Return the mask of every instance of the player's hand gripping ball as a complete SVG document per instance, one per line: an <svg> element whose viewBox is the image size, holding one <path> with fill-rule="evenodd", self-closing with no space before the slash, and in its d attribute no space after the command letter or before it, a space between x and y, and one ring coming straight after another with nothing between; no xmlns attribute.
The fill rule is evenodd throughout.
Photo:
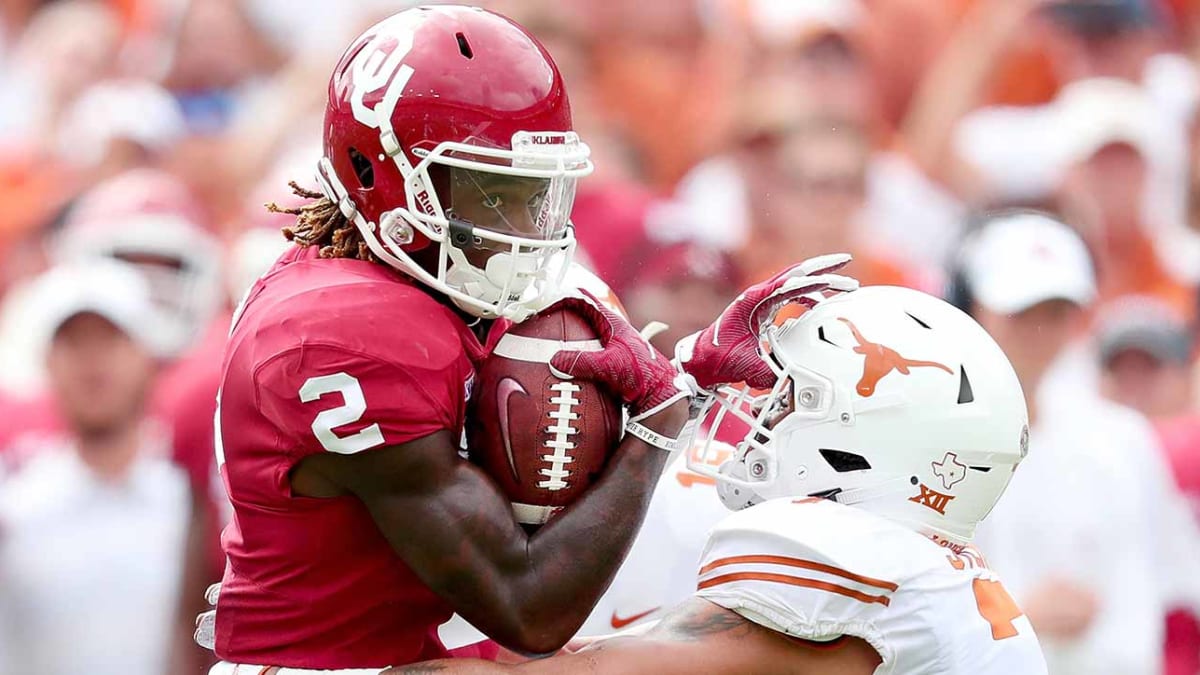
<svg viewBox="0 0 1200 675"><path fill-rule="evenodd" d="M559 350L601 351L600 336L585 319L562 304L512 327L498 340L493 351L478 372L467 425L469 458L492 477L512 502L518 522L539 526L575 499L598 478L621 435L621 402L589 379L562 379L551 372L550 361Z"/></svg>

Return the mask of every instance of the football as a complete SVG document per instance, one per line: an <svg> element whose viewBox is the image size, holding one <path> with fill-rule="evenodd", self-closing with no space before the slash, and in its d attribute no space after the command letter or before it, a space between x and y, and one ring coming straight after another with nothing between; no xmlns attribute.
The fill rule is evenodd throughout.
<svg viewBox="0 0 1200 675"><path fill-rule="evenodd" d="M550 370L549 361L558 350L600 350L600 342L588 322L567 309L547 311L510 328L498 341L477 374L466 426L470 459L492 477L511 501L518 522L527 525L541 525L580 495L599 476L620 437L622 417L620 403L590 381L560 379Z"/></svg>

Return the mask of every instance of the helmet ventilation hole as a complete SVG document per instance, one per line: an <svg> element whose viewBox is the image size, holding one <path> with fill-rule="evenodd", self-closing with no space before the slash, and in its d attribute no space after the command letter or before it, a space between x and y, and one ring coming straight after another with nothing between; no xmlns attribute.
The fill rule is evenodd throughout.
<svg viewBox="0 0 1200 675"><path fill-rule="evenodd" d="M957 404L964 404L974 402L973 390L967 374L964 367L960 367L960 389L958 395Z"/></svg>
<svg viewBox="0 0 1200 675"><path fill-rule="evenodd" d="M834 470L839 473L863 470L867 470L871 468L869 461L861 455L840 450L830 449L819 449L819 453Z"/></svg>
<svg viewBox="0 0 1200 675"><path fill-rule="evenodd" d="M906 315L919 325L927 330L931 330L931 326L914 315L910 312L906 312Z"/></svg>
<svg viewBox="0 0 1200 675"><path fill-rule="evenodd" d="M473 52L469 43L466 38L464 33L458 31L456 37L460 52L462 56L468 59L473 59Z"/></svg>
<svg viewBox="0 0 1200 675"><path fill-rule="evenodd" d="M351 163L360 184L362 188L367 189L373 188L374 182L374 177L373 166L370 160L355 148L350 148L348 152Z"/></svg>

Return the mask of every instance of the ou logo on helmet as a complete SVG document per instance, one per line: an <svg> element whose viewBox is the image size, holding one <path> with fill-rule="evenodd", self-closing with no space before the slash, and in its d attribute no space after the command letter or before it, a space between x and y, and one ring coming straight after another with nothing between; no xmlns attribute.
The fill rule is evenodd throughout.
<svg viewBox="0 0 1200 675"><path fill-rule="evenodd" d="M391 119L400 98L415 71L411 66L401 63L413 47L414 31L406 30L394 34L383 32L373 37L352 59L350 100L353 114L358 122L370 128L391 130ZM384 95L374 107L369 107L364 100L367 94L386 88Z"/></svg>

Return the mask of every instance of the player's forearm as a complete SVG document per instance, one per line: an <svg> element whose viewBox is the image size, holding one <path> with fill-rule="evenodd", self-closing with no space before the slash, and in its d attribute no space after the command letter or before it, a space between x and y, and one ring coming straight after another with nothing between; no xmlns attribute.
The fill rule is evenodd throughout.
<svg viewBox="0 0 1200 675"><path fill-rule="evenodd" d="M476 659L443 659L435 661L428 661L404 666L392 667L383 672L379 675L431 675L435 674L474 675L494 675L512 672L515 667Z"/></svg>
<svg viewBox="0 0 1200 675"><path fill-rule="evenodd" d="M632 437L627 437L615 454L604 474L586 494L532 537L528 546L528 569L516 583L521 604L518 616L527 638L539 646L538 653L556 650L568 641L583 623L615 574L641 526L655 486L669 454ZM687 401L681 401L646 421L646 425L665 435L676 435L687 419Z"/></svg>

